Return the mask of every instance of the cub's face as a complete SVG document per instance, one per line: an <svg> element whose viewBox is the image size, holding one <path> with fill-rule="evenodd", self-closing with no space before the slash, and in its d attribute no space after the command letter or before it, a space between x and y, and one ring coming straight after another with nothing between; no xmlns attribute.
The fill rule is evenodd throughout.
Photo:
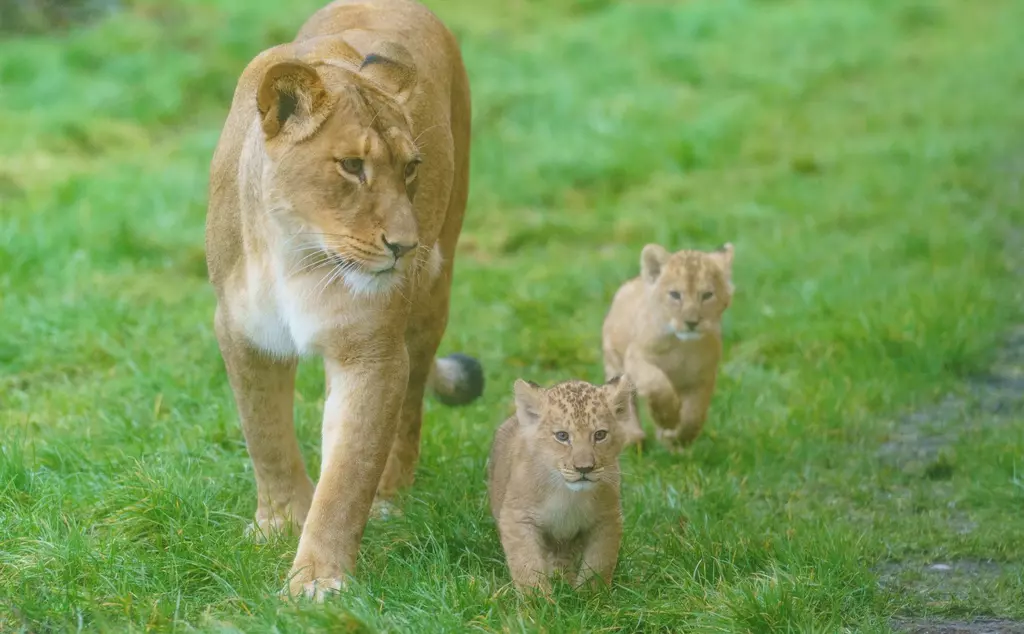
<svg viewBox="0 0 1024 634"><path fill-rule="evenodd" d="M356 73L325 65L316 68L296 62L287 62L268 69L260 92L267 161L262 178L265 201L272 217L285 229L299 270L326 267L353 291L374 293L393 287L410 268L419 248L419 229L413 206L422 156L412 136L410 120L398 99ZM326 89L323 78L330 78L331 90Z"/></svg>
<svg viewBox="0 0 1024 634"><path fill-rule="evenodd" d="M728 243L717 251L707 252L688 250L670 253L661 246L651 244L643 249L641 257L641 276L647 287L647 309L666 332L682 340L696 340L710 332L720 332L722 315L731 303L732 293L731 274L733 247Z"/></svg>
<svg viewBox="0 0 1024 634"><path fill-rule="evenodd" d="M600 387L576 380L567 381L546 389L521 379L515 382L516 414L528 438L533 458L547 469L551 479L575 491L586 490L617 475L617 458L623 446L621 430L628 417L633 415L630 403L634 393L634 386L627 377L620 377Z"/></svg>

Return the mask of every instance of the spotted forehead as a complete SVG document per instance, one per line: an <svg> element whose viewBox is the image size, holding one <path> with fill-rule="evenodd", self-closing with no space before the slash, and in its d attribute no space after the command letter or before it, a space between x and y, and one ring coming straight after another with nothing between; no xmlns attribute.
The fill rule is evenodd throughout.
<svg viewBox="0 0 1024 634"><path fill-rule="evenodd" d="M710 255L701 251L683 250L672 255L666 265L666 280L676 283L682 283L688 288L695 287L710 280L716 283L720 282L723 274L716 264L712 261Z"/></svg>
<svg viewBox="0 0 1024 634"><path fill-rule="evenodd" d="M561 422L577 426L584 426L591 425L601 418L608 411L600 388L582 381L567 381L555 385L545 391L545 398L549 414L558 418Z"/></svg>

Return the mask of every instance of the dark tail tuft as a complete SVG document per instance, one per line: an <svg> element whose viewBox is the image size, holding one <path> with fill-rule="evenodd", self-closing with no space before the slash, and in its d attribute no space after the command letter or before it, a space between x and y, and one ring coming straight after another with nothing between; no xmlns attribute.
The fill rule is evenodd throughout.
<svg viewBox="0 0 1024 634"><path fill-rule="evenodd" d="M482 395L484 387L484 375L482 366L475 358L465 355L457 353L435 359L434 367L429 380L429 384L441 402L448 406L466 405Z"/></svg>

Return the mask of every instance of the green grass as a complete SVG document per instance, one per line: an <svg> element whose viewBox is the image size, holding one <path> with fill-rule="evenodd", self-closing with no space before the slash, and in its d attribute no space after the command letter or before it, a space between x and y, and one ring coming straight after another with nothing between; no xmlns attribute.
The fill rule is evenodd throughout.
<svg viewBox="0 0 1024 634"><path fill-rule="evenodd" d="M212 330L213 296L206 281L202 241L208 164L238 73L256 51L288 38L318 2L137 0L89 27L0 42L0 630L7 631L508 631L887 631L892 614L1024 617L1024 572L1011 566L961 595L928 598L879 585L880 563L940 559L1024 561L1024 432L974 409L943 466L926 477L890 466L876 454L902 413L932 403L990 364L1008 328L1021 320L1021 285L1007 241L1024 222L1017 186L1024 163L1024 4L1016 0L701 0L665 2L435 0L431 4L460 37L475 98L472 193L457 263L450 324L441 352L465 351L483 360L489 384L484 399L464 409L427 403L422 462L400 518L368 525L360 560L360 580L345 597L323 606L284 604L275 597L295 551L294 541L249 545L241 534L256 505L254 481ZM737 296L727 318L726 357L706 433L687 454L675 458L655 446L623 458L626 531L614 588L591 598L560 590L551 602L516 598L486 505L484 463L493 429L510 412L513 380L601 379L600 324L614 290L636 272L643 243L704 248L734 242ZM316 361L300 366L298 428L311 471L318 468L322 377Z"/></svg>

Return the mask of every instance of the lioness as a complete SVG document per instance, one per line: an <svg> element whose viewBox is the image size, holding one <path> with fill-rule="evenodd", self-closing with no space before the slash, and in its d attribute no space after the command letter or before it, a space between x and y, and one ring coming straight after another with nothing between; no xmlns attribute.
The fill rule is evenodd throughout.
<svg viewBox="0 0 1024 634"><path fill-rule="evenodd" d="M641 252L641 275L627 282L617 291L603 325L603 351L606 377L617 376L625 372L636 382L638 395L646 400L659 440L671 449L677 449L695 440L703 428L714 390L722 351L721 320L732 299L733 289L731 274L734 248L728 243L714 252L683 250L673 254L660 245L647 244ZM636 416L637 425L627 431L627 443L642 442L644 433Z"/></svg>
<svg viewBox="0 0 1024 634"><path fill-rule="evenodd" d="M622 533L622 519L619 493L620 479L618 457L623 445L623 428L634 424L630 419L634 386L625 376L598 387L576 379L560 383L546 389L521 379L514 383L516 413L497 429L488 463L488 483L491 506L514 584L522 591L549 591L551 574L568 574L574 586L610 582L616 564Z"/></svg>
<svg viewBox="0 0 1024 634"><path fill-rule="evenodd" d="M428 9L410 0L362 0L333 2L312 15L292 41L261 52L244 69L212 161L206 243L209 275L217 294L216 334L236 401L257 484L256 528L262 533L291 526L302 530L288 591L322 598L324 591L340 588L344 575L352 572L375 492L384 498L412 481L419 450L423 395L429 378L447 402L467 402L482 393L482 376L476 361L459 355L435 364L433 359L446 326L454 257L466 203L469 174L470 100L468 81L456 39ZM306 471L293 428L293 398L296 358L312 354L323 356L327 390L322 429L323 461L315 491Z"/></svg>

